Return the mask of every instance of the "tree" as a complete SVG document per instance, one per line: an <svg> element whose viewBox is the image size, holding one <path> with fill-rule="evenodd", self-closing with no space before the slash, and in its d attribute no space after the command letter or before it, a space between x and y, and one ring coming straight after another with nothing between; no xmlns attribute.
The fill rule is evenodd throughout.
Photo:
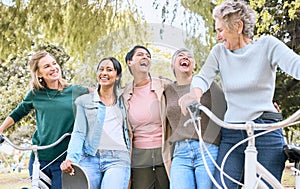
<svg viewBox="0 0 300 189"><path fill-rule="evenodd" d="M0 119L4 120L8 113L16 107L17 103L21 101L26 92L29 88L28 84L30 79L27 63L32 53L42 49L47 49L55 55L64 71L64 75L68 80L72 81L80 65L87 63L88 67L92 67L98 62L101 57L108 56L107 52L112 52L117 44L122 47L129 33L142 24L135 7L128 6L124 9L122 2L118 1L102 0L95 1L81 0L83 1L72 0L67 2L62 0L53 1L47 0L41 2L37 0L14 0L8 5L0 2L1 17L0 38L0 86L2 91L0 95ZM19 125L29 125L30 131L34 129L35 122L32 114L25 118L8 132L11 133L16 130ZM137 40L141 35L145 36L143 30L138 30L134 33ZM125 28L121 35L110 36L110 34L120 30L120 28ZM89 83L80 83L82 84L89 85ZM92 58L93 62L89 62ZM100 52L104 54L98 54Z"/></svg>

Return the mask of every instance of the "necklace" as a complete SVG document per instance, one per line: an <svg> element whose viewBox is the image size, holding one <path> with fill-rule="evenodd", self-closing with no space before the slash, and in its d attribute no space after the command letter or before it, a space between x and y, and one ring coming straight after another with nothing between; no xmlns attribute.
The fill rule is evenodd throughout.
<svg viewBox="0 0 300 189"><path fill-rule="evenodd" d="M46 93L49 100L51 100L55 98L59 92L58 89L56 92L53 96L49 95L48 90L46 88Z"/></svg>
<svg viewBox="0 0 300 189"><path fill-rule="evenodd" d="M115 104L116 103L115 99L113 100L112 101L112 102L106 104L106 106L111 106Z"/></svg>
<svg viewBox="0 0 300 189"><path fill-rule="evenodd" d="M116 99L114 98L110 99L103 99L104 104L107 106L111 106L115 104L116 103Z"/></svg>
<svg viewBox="0 0 300 189"><path fill-rule="evenodd" d="M102 102L107 106L111 106L115 104L116 102L116 98L114 96L106 98L105 99L102 95L101 96L99 92L99 96Z"/></svg>

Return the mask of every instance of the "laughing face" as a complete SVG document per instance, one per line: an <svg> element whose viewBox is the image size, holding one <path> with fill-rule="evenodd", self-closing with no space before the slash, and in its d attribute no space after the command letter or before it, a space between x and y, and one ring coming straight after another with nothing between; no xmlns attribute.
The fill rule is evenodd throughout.
<svg viewBox="0 0 300 189"><path fill-rule="evenodd" d="M194 59L192 54L188 52L184 51L182 51L176 55L173 67L174 72L176 76L178 76L182 74L192 75L194 71Z"/></svg>
<svg viewBox="0 0 300 189"><path fill-rule="evenodd" d="M132 60L128 61L128 66L130 66L130 68L133 74L138 73L148 73L151 65L151 57L149 53L144 49L141 48L137 48L132 58Z"/></svg>
<svg viewBox="0 0 300 189"><path fill-rule="evenodd" d="M58 82L61 76L61 71L60 67L57 63L56 61L51 55L47 54L47 55L39 60L38 65L38 77L43 79L46 83L49 87L51 83Z"/></svg>
<svg viewBox="0 0 300 189"><path fill-rule="evenodd" d="M99 84L100 84L102 88L107 87L113 87L116 80L117 78L118 80L117 71L114 67L113 63L111 60L107 59L108 60L103 60L100 64L97 73L97 80Z"/></svg>
<svg viewBox="0 0 300 189"><path fill-rule="evenodd" d="M240 33L237 31L232 30L225 26L224 21L223 23L220 19L216 19L215 22L215 26L217 33L217 40L221 41L227 49L231 50L235 50L240 48L241 47L240 40Z"/></svg>

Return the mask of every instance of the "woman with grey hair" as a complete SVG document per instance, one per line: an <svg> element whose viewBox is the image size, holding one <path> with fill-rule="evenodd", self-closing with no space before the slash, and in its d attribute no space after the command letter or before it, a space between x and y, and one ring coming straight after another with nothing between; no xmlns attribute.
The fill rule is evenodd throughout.
<svg viewBox="0 0 300 189"><path fill-rule="evenodd" d="M206 171L199 147L199 138L194 127L191 122L184 127L184 123L191 117L189 115L185 116L181 113L178 103L179 98L190 91L190 86L194 70L195 60L193 54L189 49L181 48L173 54L171 65L176 80L167 86L165 90L167 108L166 109L167 119L172 132L168 140L170 145L174 146L174 151L170 156L172 159L170 175L170 189L211 188L212 183L207 172ZM220 128L203 113L201 116L201 129L202 137L212 157L216 160L217 155L220 142ZM222 120L226 109L225 99L221 88L214 82L213 82L210 88L203 96L201 103L213 111ZM214 171L214 166L207 152L203 155L212 174Z"/></svg>
<svg viewBox="0 0 300 189"><path fill-rule="evenodd" d="M207 91L216 75L220 74L227 105L224 121L234 123L241 123L249 121L253 121L257 123L265 123L276 122L280 120L282 116L277 111L272 102L274 94L277 67L279 67L288 74L299 80L300 78L300 56L294 52L278 39L272 36L262 36L257 39L253 39L253 34L255 22L255 12L242 1L225 1L213 9L213 16L217 33L217 40L223 42L213 47L206 61L199 74L193 77L192 86L190 93L181 98L179 101L183 114L187 113L186 106L194 101L199 101L203 93ZM286 158L282 151L282 149L285 144L281 128L256 138L256 145L258 153L258 161L265 167L280 181L285 164ZM224 171L236 180L242 182L243 180L244 156L245 144L235 149L230 155L226 161ZM225 155L233 145L247 137L247 132L240 130L222 129L222 137L217 162L220 165ZM228 188L239 188L239 185L225 178L225 183ZM220 176L217 170L215 176L220 184ZM256 130L255 134L262 132Z"/></svg>

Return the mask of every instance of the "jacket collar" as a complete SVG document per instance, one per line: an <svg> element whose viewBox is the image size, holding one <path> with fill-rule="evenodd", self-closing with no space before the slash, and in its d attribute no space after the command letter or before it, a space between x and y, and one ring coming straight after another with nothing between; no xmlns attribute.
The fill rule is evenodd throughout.
<svg viewBox="0 0 300 189"><path fill-rule="evenodd" d="M97 88L95 91L94 89L93 96L93 102L101 102L101 100L98 93Z"/></svg>
<svg viewBox="0 0 300 189"><path fill-rule="evenodd" d="M153 79L150 73L148 73L150 80L150 89L152 92L156 90L157 86L155 83L158 81L154 78ZM131 87L128 89L128 93L131 95L133 94L134 86L135 86L134 79L131 83Z"/></svg>
<svg viewBox="0 0 300 189"><path fill-rule="evenodd" d="M93 94L93 102L102 102L99 96L97 89L95 89L92 94ZM123 91L123 89L117 89L117 101L118 101L120 96L122 95Z"/></svg>

